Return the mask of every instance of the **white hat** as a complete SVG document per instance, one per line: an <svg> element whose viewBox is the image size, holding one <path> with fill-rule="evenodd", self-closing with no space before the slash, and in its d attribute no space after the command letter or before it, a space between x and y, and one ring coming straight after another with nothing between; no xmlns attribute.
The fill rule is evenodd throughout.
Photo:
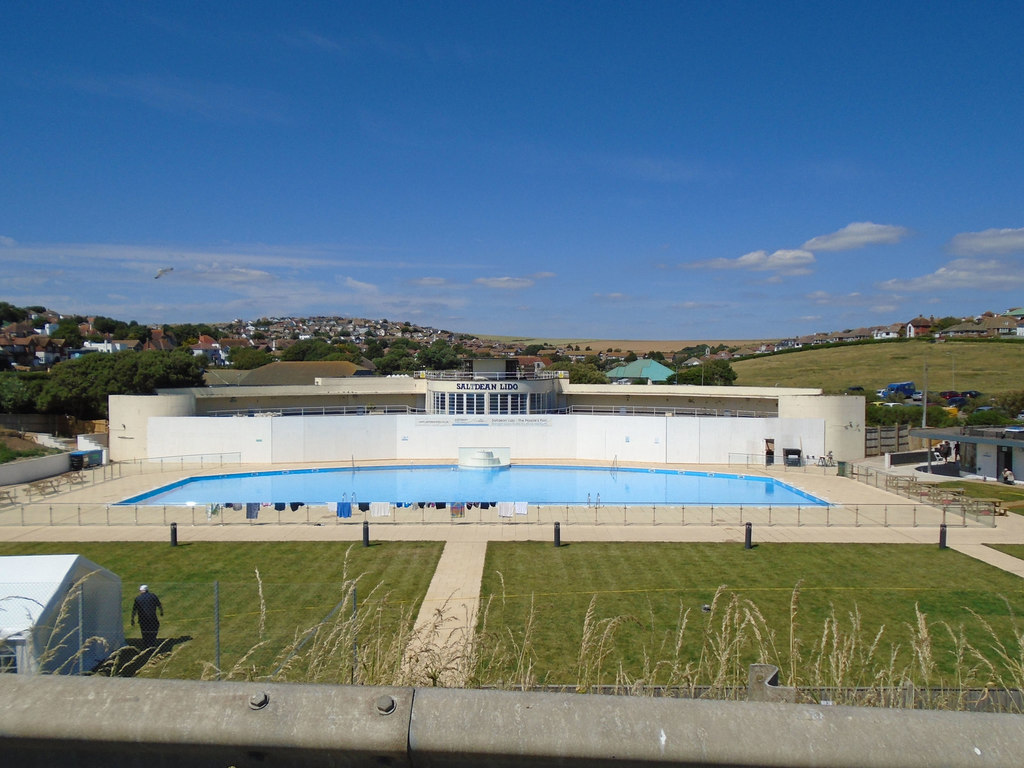
<svg viewBox="0 0 1024 768"><path fill-rule="evenodd" d="M144 584L141 584L138 590L143 592L148 591L148 585Z"/></svg>

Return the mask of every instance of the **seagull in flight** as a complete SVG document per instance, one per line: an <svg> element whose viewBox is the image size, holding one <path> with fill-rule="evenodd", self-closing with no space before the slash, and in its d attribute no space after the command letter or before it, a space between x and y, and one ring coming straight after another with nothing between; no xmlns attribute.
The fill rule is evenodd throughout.
<svg viewBox="0 0 1024 768"><path fill-rule="evenodd" d="M168 268L160 268L154 277L154 279L158 279L165 274L174 270L173 266Z"/></svg>

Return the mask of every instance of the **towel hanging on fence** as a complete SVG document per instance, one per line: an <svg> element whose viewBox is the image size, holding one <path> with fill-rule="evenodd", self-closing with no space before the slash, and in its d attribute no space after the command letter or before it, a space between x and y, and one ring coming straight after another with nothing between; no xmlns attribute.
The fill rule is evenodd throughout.
<svg viewBox="0 0 1024 768"><path fill-rule="evenodd" d="M390 516L390 502L370 502L370 513L372 517L385 517Z"/></svg>
<svg viewBox="0 0 1024 768"><path fill-rule="evenodd" d="M513 517L514 511L514 502L498 502L497 505L498 517L509 518Z"/></svg>
<svg viewBox="0 0 1024 768"><path fill-rule="evenodd" d="M516 501L514 505L515 514L520 515L527 515L528 511L528 502L522 501Z"/></svg>
<svg viewBox="0 0 1024 768"><path fill-rule="evenodd" d="M338 502L336 506L336 513L338 518L351 518L352 514L352 507L351 502Z"/></svg>
<svg viewBox="0 0 1024 768"><path fill-rule="evenodd" d="M246 503L245 507L246 509L246 518L251 520L258 519L259 510L260 506L259 503Z"/></svg>

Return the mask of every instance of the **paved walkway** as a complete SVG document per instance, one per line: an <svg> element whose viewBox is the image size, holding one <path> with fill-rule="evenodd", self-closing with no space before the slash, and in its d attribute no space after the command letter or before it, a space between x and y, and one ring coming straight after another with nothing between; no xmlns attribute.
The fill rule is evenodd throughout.
<svg viewBox="0 0 1024 768"><path fill-rule="evenodd" d="M468 670L488 541L553 541L553 524L537 515L536 519L483 523L396 524L392 522L370 522L371 538L390 541L443 540L446 545L426 594L406 656L410 682L458 685ZM907 515L908 500L869 486L819 470L806 472L771 472L789 484L848 509L869 509L857 518L861 525L797 524L780 513L771 525L756 521L752 527L754 542L888 543L938 544L937 513L933 508L927 525L916 525L922 506L915 508L913 521ZM562 541L612 541L743 542L745 529L742 519L723 517L717 525L616 523L624 517L621 509L568 508L561 529ZM178 541L361 541L362 524L340 524L333 520L325 524L199 524L178 526ZM0 525L0 541L168 541L169 531L164 525ZM995 528L983 524L947 528L947 544L954 550L1024 578L1024 562L984 545L991 543L1024 543L1024 517L1014 514L996 519ZM101 503L119 500L192 473L185 471L125 478L61 494L60 502ZM899 524L880 525L882 519Z"/></svg>

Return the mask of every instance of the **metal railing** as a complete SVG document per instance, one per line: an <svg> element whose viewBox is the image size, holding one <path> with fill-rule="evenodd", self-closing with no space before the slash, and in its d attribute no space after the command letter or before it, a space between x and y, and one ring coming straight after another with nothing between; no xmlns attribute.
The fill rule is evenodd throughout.
<svg viewBox="0 0 1024 768"><path fill-rule="evenodd" d="M673 417L671 416L688 417L770 418L774 418L778 416L777 412L742 409L716 408L692 408L649 406L593 406L576 405L557 411L562 413L600 415L645 416Z"/></svg>
<svg viewBox="0 0 1024 768"><path fill-rule="evenodd" d="M424 525L507 525L670 526L724 526L833 527L995 527L995 517L962 505L939 506L933 503L796 505L612 505L600 503L530 504L510 512L507 507L486 503L468 505L457 503L365 504L351 503L350 516L339 516L336 503L314 503L263 505L160 505L41 501L9 503L0 507L0 526L165 526L172 523L185 526L261 525L352 525L366 522L375 526Z"/></svg>
<svg viewBox="0 0 1024 768"><path fill-rule="evenodd" d="M0 675L0 749L10 765L161 765L460 766L634 765L789 766L904 766L1018 766L1024 743L1024 719L1018 715L884 709L752 701L718 701L430 688L371 687L247 682L216 682Z"/></svg>
<svg viewBox="0 0 1024 768"><path fill-rule="evenodd" d="M961 489L945 487L935 483L925 483L912 476L886 472L868 466L857 464L849 464L845 476L863 483L909 499L943 509L954 515L958 514L979 521L990 520L993 527L995 526L995 517L1006 514L996 499L973 498L965 495Z"/></svg>

